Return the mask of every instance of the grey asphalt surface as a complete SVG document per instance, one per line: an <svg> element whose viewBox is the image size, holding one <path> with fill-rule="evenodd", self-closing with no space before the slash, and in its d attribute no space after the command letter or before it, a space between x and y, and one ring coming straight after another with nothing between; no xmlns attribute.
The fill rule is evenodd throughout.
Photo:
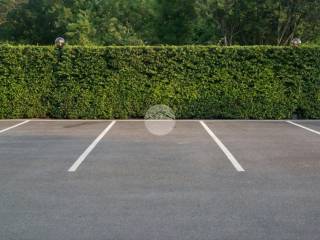
<svg viewBox="0 0 320 240"><path fill-rule="evenodd" d="M238 173L224 153L208 134L198 121L177 121L176 126L170 134L161 137L153 135L146 129L143 121L118 121L93 150L74 173L67 172L69 168L111 121L33 121L0 134L0 239L89 239L130 239L134 240L155 239L202 239L206 240L225 239L291 239L318 240L320 235L320 135L308 131L283 121L204 121L207 125L226 146L246 171ZM320 132L320 121L294 121L305 126ZM0 130L22 122L22 121L0 121Z"/></svg>

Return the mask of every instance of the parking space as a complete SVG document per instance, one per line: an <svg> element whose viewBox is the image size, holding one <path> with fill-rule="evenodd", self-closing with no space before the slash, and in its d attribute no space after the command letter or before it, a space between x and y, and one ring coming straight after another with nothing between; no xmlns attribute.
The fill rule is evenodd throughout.
<svg viewBox="0 0 320 240"><path fill-rule="evenodd" d="M145 128L144 122L118 122L108 134L100 143L92 154L88 158L87 162L83 164L81 172L101 173L103 175L110 173L116 173L121 178L122 175L131 175L134 179L147 177L148 178L159 177L165 180L169 180L170 176L174 176L181 177L181 182L186 182L186 180L194 180L198 177L207 174L211 175L218 174L235 175L234 169L219 149L217 145L213 144L209 137L198 122L178 122L172 132L165 136L159 137L152 134ZM173 182L180 182L178 178Z"/></svg>
<svg viewBox="0 0 320 240"><path fill-rule="evenodd" d="M320 121L316 120L307 120L303 121L299 120L301 121L293 121L295 122L302 125L310 128L317 131L320 131Z"/></svg>
<svg viewBox="0 0 320 240"><path fill-rule="evenodd" d="M296 126L313 133L319 135L320 135L320 121L313 120L310 120L306 121L289 121L287 122L295 126Z"/></svg>
<svg viewBox="0 0 320 240"><path fill-rule="evenodd" d="M23 122L22 120L0 120L0 131L9 127L16 124Z"/></svg>
<svg viewBox="0 0 320 240"><path fill-rule="evenodd" d="M239 162L250 172L256 172L260 174L272 174L277 173L283 176L289 174L318 175L320 168L320 163L319 159L320 155L320 137L316 134L283 121L215 121L206 123L229 148L232 153L236 156Z"/></svg>
<svg viewBox="0 0 320 240"><path fill-rule="evenodd" d="M252 226L252 233L261 233L256 235L255 239L315 239L319 232L317 225L320 221L320 211L317 206L320 201L320 155L320 136L311 132L283 121L210 121L206 123L225 144L238 160L246 169L245 177L240 182L232 184L236 192L243 194L244 201L240 207L245 210L240 214L239 219L243 222ZM263 234L270 234L270 236L262 238ZM247 240L255 238L251 237L247 236ZM238 204L234 202L233 206ZM239 196L235 198L239 200Z"/></svg>
<svg viewBox="0 0 320 240"><path fill-rule="evenodd" d="M1 166L0 171L0 180L2 184L0 188L6 186L6 183L11 181L35 179L39 176L51 176L47 174L56 174L63 173L68 165L72 164L73 160L78 156L104 127L108 123L104 122L75 122L71 121L65 122L40 122L34 121L16 127L1 134L0 139ZM10 126L17 126L15 120Z"/></svg>
<svg viewBox="0 0 320 240"><path fill-rule="evenodd" d="M284 121L202 121L177 121L172 131L164 136L157 136L148 131L143 121L53 121L32 120L0 134L0 239L211 239L318 239L319 234L320 212L318 205L320 201L320 136L307 130ZM316 131L320 129L320 121L294 121ZM25 121L0 121L0 131L24 122ZM245 171L239 171L236 162ZM78 162L73 172L69 170Z"/></svg>
<svg viewBox="0 0 320 240"><path fill-rule="evenodd" d="M10 130L22 125L28 122L28 120L23 121L21 120L1 120L0 123L0 133L3 133Z"/></svg>

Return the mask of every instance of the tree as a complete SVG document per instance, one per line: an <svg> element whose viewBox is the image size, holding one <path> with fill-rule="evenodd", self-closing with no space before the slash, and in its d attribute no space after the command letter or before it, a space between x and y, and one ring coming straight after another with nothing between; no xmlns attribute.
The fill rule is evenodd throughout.
<svg viewBox="0 0 320 240"><path fill-rule="evenodd" d="M297 35L304 36L310 41L317 38L320 34L315 30L319 28L320 10L317 0L229 0L203 0L202 4L206 6L205 16L215 23L217 30L215 34L221 38L221 42L225 45L239 44L243 45L266 44L270 44L285 45L289 44L292 38Z"/></svg>
<svg viewBox="0 0 320 240"><path fill-rule="evenodd" d="M7 16L8 12L9 12L14 9L21 4L26 2L26 0L0 0L0 25L5 24L7 20Z"/></svg>
<svg viewBox="0 0 320 240"><path fill-rule="evenodd" d="M319 28L320 18L320 9L318 0L280 0L278 5L279 9L278 16L278 30L277 45L288 44L295 35L300 34L306 33L307 39L318 38L315 36L320 34L314 31ZM311 29L315 32L310 32Z"/></svg>
<svg viewBox="0 0 320 240"><path fill-rule="evenodd" d="M65 36L70 44L124 45L151 44L215 44L232 45L236 44L245 45L269 44L278 45L288 45L293 37L301 37L304 42L313 43L320 43L320 7L319 0L93 0L89 1L85 0L0 0L0 40L22 43L39 44L52 44L56 36Z"/></svg>
<svg viewBox="0 0 320 240"><path fill-rule="evenodd" d="M8 40L35 44L43 44L52 43L52 42L57 34L57 30L54 25L56 16L51 12L51 7L55 0L50 1L44 0L28 0L30 1L21 4L7 14L7 28L10 33L10 36Z"/></svg>
<svg viewBox="0 0 320 240"><path fill-rule="evenodd" d="M191 43L194 27L197 19L196 4L196 0L158 0L158 7L157 30L157 34L158 38L161 43L170 44L184 44Z"/></svg>
<svg viewBox="0 0 320 240"><path fill-rule="evenodd" d="M14 10L20 5L23 3L25 3L26 0L0 0L0 40L8 40L8 39L10 35L8 27L8 19L7 17L8 13Z"/></svg>

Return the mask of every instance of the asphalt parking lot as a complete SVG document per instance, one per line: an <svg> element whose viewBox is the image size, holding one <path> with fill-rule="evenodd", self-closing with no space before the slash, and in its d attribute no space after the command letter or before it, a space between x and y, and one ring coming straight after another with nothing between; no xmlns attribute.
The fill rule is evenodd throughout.
<svg viewBox="0 0 320 240"><path fill-rule="evenodd" d="M207 240L224 239L289 239L319 240L320 234L320 121L177 121L169 134L162 136L153 135L146 127L144 121L101 121L1 120L0 128L0 239L84 239L115 240L130 239L134 240L155 239Z"/></svg>

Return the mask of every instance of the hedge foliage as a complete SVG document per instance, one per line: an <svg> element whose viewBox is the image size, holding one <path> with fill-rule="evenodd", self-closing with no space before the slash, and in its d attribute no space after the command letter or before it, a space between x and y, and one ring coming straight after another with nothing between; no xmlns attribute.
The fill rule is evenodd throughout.
<svg viewBox="0 0 320 240"><path fill-rule="evenodd" d="M263 46L249 47L186 46L132 47L66 47L61 54L53 47L1 45L0 50L0 118L101 118L105 119L116 118L139 118L144 116L149 107L158 104L168 105L174 110L177 118L287 119L296 114L304 118L320 118L320 47L303 47L299 48Z"/></svg>

